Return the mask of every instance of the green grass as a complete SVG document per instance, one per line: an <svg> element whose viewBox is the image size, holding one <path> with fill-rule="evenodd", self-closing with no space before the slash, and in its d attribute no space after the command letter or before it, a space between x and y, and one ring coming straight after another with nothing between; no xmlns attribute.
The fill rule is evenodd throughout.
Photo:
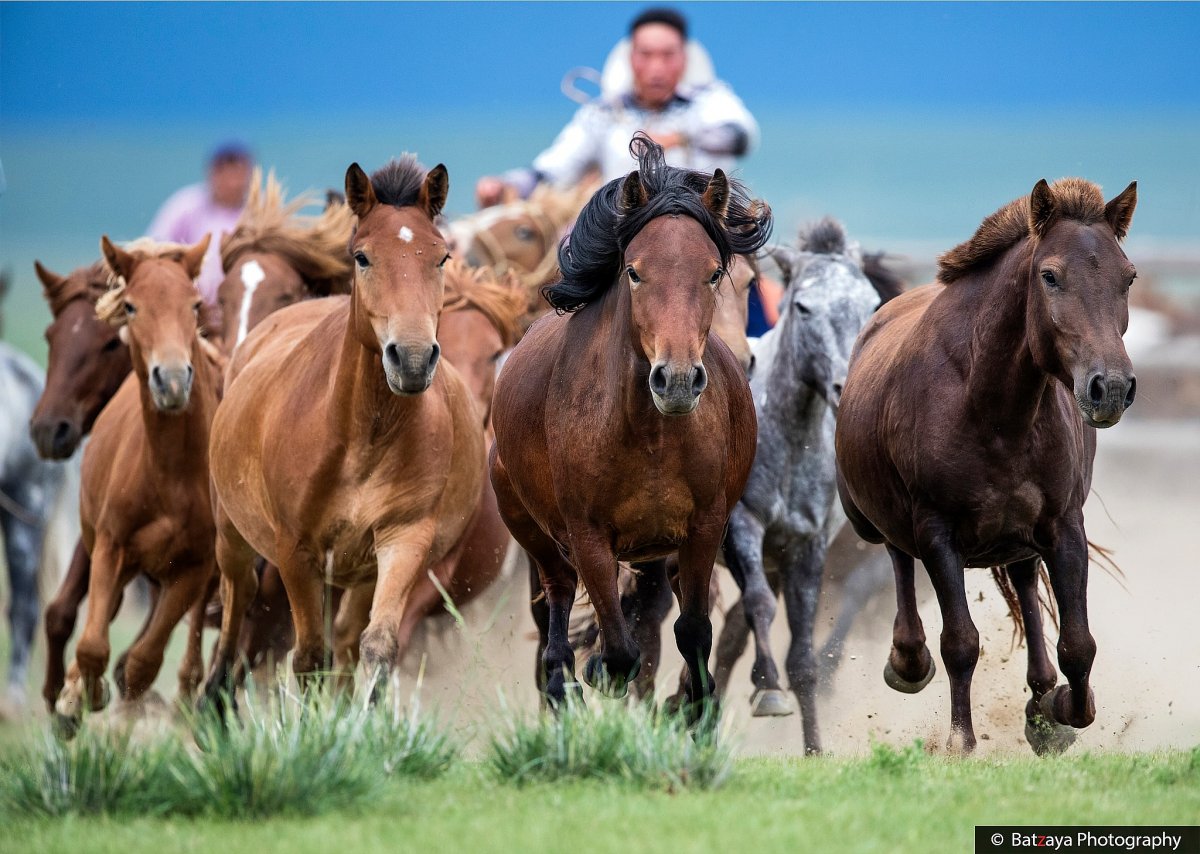
<svg viewBox="0 0 1200 854"><path fill-rule="evenodd" d="M720 789L670 792L589 779L513 785L498 778L489 764L460 762L434 780L391 777L373 803L314 817L279 817L251 822L210 818L70 816L55 819L5 814L0 851L119 852L143 850L246 852L321 852L446 850L588 852L751 850L970 851L974 824L998 823L1097 824L1192 823L1200 813L1200 749L1136 755L1117 754L962 760L927 755L917 747L898 750L879 745L861 759L737 759Z"/></svg>

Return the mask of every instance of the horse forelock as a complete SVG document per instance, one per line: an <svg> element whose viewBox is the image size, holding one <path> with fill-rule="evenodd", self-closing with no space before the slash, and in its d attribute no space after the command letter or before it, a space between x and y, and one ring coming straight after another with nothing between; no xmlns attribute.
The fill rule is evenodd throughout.
<svg viewBox="0 0 1200 854"><path fill-rule="evenodd" d="M1030 198L1027 194L1014 200L985 218L971 238L940 256L938 278L944 284L949 284L976 270L987 267L1020 241L1030 236ZM1078 178L1062 178L1050 185L1056 219L1075 220L1088 226L1105 221L1105 202L1099 186L1087 180Z"/></svg>
<svg viewBox="0 0 1200 854"><path fill-rule="evenodd" d="M417 161L416 154L404 153L399 158L395 158L371 174L370 181L377 200L381 203L398 208L416 205L428 171Z"/></svg>
<svg viewBox="0 0 1200 854"><path fill-rule="evenodd" d="M706 173L666 165L661 147L638 135L631 144L631 151L638 160L638 174L647 202L631 211L622 209L622 188L626 178L614 179L599 190L583 208L569 236L559 246L559 264L562 280L543 289L547 301L560 312L573 312L596 299L614 285L620 272L623 254L635 236L652 220L665 215L684 215L698 222L717 248L722 265L727 267L733 254L751 254L763 246L771 234L772 216L769 206L751 201L742 183L729 178L729 202L725 219L720 219L703 204L702 196L713 176Z"/></svg>

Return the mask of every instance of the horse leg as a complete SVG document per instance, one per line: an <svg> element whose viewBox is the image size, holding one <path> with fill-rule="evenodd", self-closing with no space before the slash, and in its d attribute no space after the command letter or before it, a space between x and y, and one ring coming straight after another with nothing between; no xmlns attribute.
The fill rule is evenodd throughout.
<svg viewBox="0 0 1200 854"><path fill-rule="evenodd" d="M353 689L355 670L360 660L360 637L370 622L371 608L375 590L375 583L365 582L349 589L342 597L336 612L333 627L334 668L339 689L348 691Z"/></svg>
<svg viewBox="0 0 1200 854"><path fill-rule="evenodd" d="M238 686L244 685L248 667L256 687L261 690L271 686L277 665L283 662L293 643L292 618L286 591L277 567L261 558L261 574L256 565L256 573L259 577L259 585L244 623L239 643L239 653L233 672L233 685Z"/></svg>
<svg viewBox="0 0 1200 854"><path fill-rule="evenodd" d="M590 656L585 666L584 679L590 685L611 697L623 697L641 669L642 659L622 610L618 588L618 563L604 532L580 526L568 532L574 564L591 600L602 635L601 653Z"/></svg>
<svg viewBox="0 0 1200 854"><path fill-rule="evenodd" d="M26 700L25 686L29 660L38 618L38 601L37 576L41 553L43 527L30 524L8 513L0 512L0 519L3 523L6 559L10 584L10 603L8 616L11 629L10 665L8 675L8 699L17 711L24 708ZM14 497L24 506L31 504L26 495L18 493Z"/></svg>
<svg viewBox="0 0 1200 854"><path fill-rule="evenodd" d="M1077 728L1088 727L1095 719L1095 705L1089 678L1097 647L1088 627L1087 600L1088 555L1086 538L1081 520L1062 535L1054 545L1046 561L1060 616L1060 633L1057 650L1060 668L1068 684L1056 688L1041 699L1040 706L1045 715L1058 723Z"/></svg>
<svg viewBox="0 0 1200 854"><path fill-rule="evenodd" d="M789 550L789 559L783 576L784 596L791 637L786 665L791 688L797 698L801 711L806 755L821 754L816 702L818 666L813 650L813 635L826 551L824 533L819 533Z"/></svg>
<svg viewBox="0 0 1200 854"><path fill-rule="evenodd" d="M875 595L883 590L888 580L888 561L884 552L873 548L866 559L850 571L842 586L842 602L832 630L818 654L818 687L829 689L844 653L846 640L858 617L868 606Z"/></svg>
<svg viewBox="0 0 1200 854"><path fill-rule="evenodd" d="M762 522L739 503L730 515L724 550L727 565L740 589L747 622L754 636L755 648L755 660L751 674L755 690L751 698L752 716L781 716L792 714L790 704L779 683L779 673L770 649L770 629L776 613L776 594L768 584L763 564L763 542L765 531Z"/></svg>
<svg viewBox="0 0 1200 854"><path fill-rule="evenodd" d="M46 674L42 692L48 710L52 715L55 703L64 684L66 671L66 648L73 633L81 604L88 591L91 561L82 541L78 541L71 561L57 593L45 609L44 628L47 640L47 653Z"/></svg>
<svg viewBox="0 0 1200 854"><path fill-rule="evenodd" d="M145 582L146 597L149 601L142 624L134 638L134 642L144 636L149 626L161 592L159 583L146 575L139 575L134 580L141 580ZM117 688L118 696L124 696L126 685L125 667L129 653L129 647L118 656L113 668L113 678ZM110 619L110 623L115 620L122 606L125 592L121 591L117 596Z"/></svg>
<svg viewBox="0 0 1200 854"><path fill-rule="evenodd" d="M1074 740L1074 730L1052 722L1043 715L1039 705L1042 698L1055 687L1058 675L1049 659L1044 638L1042 616L1037 594L1038 558L1008 565L1006 571L1018 598L1025 632L1028 657L1027 681L1032 695L1026 706L1026 739L1037 754L1063 752Z"/></svg>
<svg viewBox="0 0 1200 854"><path fill-rule="evenodd" d="M678 588L680 615L674 626L677 646L688 668L688 703L685 711L689 722L695 723L701 720L707 706L717 707L715 684L707 666L712 644L712 627L710 617L711 578L718 550L721 546L724 515L713 514L689 531L687 539L679 550Z"/></svg>
<svg viewBox="0 0 1200 854"><path fill-rule="evenodd" d="M902 693L916 693L924 689L935 675L936 669L931 655L926 644L926 638L916 601L914 568L914 557L888 544L887 550L892 562L896 587L897 609L893 630L893 643L884 671L884 680L889 687Z"/></svg>
<svg viewBox="0 0 1200 854"><path fill-rule="evenodd" d="M196 691L204 675L202 643L207 607L219 584L219 574L210 571L202 595L195 600L190 613L186 649L178 671L178 687L177 702L180 707L190 707L195 698Z"/></svg>
<svg viewBox="0 0 1200 854"><path fill-rule="evenodd" d="M151 687L161 668L165 648L175 627L189 611L195 609L199 601L200 612L196 617L194 631L203 625L203 609L208 604L206 594L214 569L209 561L177 570L171 584L163 585L145 632L129 649L125 667L125 686L122 697L127 701L136 700ZM199 653L199 639L194 642ZM181 670L181 692L184 689Z"/></svg>
<svg viewBox="0 0 1200 854"><path fill-rule="evenodd" d="M941 655L949 677L951 693L951 732L947 745L950 752L960 754L970 753L976 745L971 713L970 690L973 673L979 657L979 634L969 613L962 560L944 538L938 537L922 548L922 558L937 596L943 620L943 629L941 635Z"/></svg>
<svg viewBox="0 0 1200 854"><path fill-rule="evenodd" d="M674 599L668 577L667 559L639 563L634 566L639 571L632 597L622 603L635 643L642 653L643 665L633 684L633 695L639 699L653 696L657 671L661 657L662 623L671 609Z"/></svg>
<svg viewBox="0 0 1200 854"><path fill-rule="evenodd" d="M122 550L105 538L97 538L92 553L90 588L84 629L76 648L75 657L54 708L56 729L68 738L74 735L85 711L99 711L108 704L109 690L104 678L111 651L108 635L108 627L116 608L118 593L133 575L126 567Z"/></svg>
<svg viewBox="0 0 1200 854"><path fill-rule="evenodd" d="M222 625L199 706L200 710L213 709L224 720L228 705L235 706L235 685L231 679L233 660L237 652L244 615L256 592L258 581L254 566L255 554L224 514L218 502L215 554L220 574L220 586L222 606Z"/></svg>
<svg viewBox="0 0 1200 854"><path fill-rule="evenodd" d="M745 651L751 632L742 600L739 598L725 613L723 628L717 642L714 677L717 687L717 694L722 700L728 689L728 682L732 671L737 662Z"/></svg>

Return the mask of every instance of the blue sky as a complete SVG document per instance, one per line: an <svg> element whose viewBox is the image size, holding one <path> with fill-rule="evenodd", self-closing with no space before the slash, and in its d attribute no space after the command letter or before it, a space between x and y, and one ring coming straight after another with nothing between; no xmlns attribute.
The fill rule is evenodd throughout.
<svg viewBox="0 0 1200 854"><path fill-rule="evenodd" d="M0 121L12 128L44 123L109 124L357 114L367 121L405 111L560 109L566 115L572 107L557 90L563 71L579 63L598 66L643 3L409 3L405 4L255 3L4 3L0 8ZM1192 3L846 3L684 3L695 34L711 49L719 71L750 104L773 107L1008 110L1062 106L1090 110L1198 111L1200 5Z"/></svg>

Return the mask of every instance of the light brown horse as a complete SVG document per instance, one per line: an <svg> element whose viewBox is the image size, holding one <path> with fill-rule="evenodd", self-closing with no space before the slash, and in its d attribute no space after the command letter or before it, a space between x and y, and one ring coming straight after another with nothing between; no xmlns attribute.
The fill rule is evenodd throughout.
<svg viewBox="0 0 1200 854"><path fill-rule="evenodd" d="M675 626L677 643L690 673L688 713L699 716L714 687L707 666L710 645L709 582L728 515L743 490L753 456L756 431L752 403L743 373L726 346L710 333L717 289L733 254L757 251L769 234L770 211L748 202L739 186L718 172L711 176L666 166L661 148L640 135L631 147L640 169L603 187L585 207L559 257L564 280L546 291L550 303L564 313L539 319L509 357L497 383L493 414L496 435L491 472L504 521L537 566L546 598L538 628L542 639L546 699L555 706L563 701L575 669L567 631L578 579L582 577L603 634L603 649L583 668L586 681L618 695L639 672L641 654L621 611L617 587L618 560L656 560L678 552L681 615Z"/></svg>
<svg viewBox="0 0 1200 854"><path fill-rule="evenodd" d="M104 674L110 654L107 630L121 590L141 571L161 589L145 628L126 655L122 698L134 700L150 687L158 673L169 636L184 614L202 600L213 573L213 526L207 464L208 437L219 386L219 367L200 335L202 300L194 284L209 238L192 247L154 246L119 249L105 237L101 242L102 253L118 285L96 305L99 317L120 326L129 345L134 371L98 418L83 462L81 496L82 539L92 562L86 622L68 678L55 706L56 719L65 732L73 732L85 708L102 709L108 700ZM196 623L189 638L189 652L180 670L181 694L187 695L198 663L200 625Z"/></svg>
<svg viewBox="0 0 1200 854"><path fill-rule="evenodd" d="M1052 185L1040 180L1030 193L987 217L970 240L940 257L938 283L901 294L881 309L858 337L841 401L836 433L840 495L850 521L864 540L886 543L895 571L898 608L885 678L893 689L910 693L923 689L935 671L914 597L914 557L925 563L942 612L941 654L951 685L951 750L970 751L975 745L970 703L971 678L979 655L979 635L968 610L963 567L1005 566L1017 597L1028 640L1027 738L1037 752L1065 749L1076 729L1092 724L1096 708L1089 680L1096 647L1087 625L1086 590L1089 557L1082 508L1090 488L1097 429L1115 425L1134 398L1135 382L1122 339L1128 324L1128 292L1136 273L1121 246L1136 206L1136 183L1106 204L1097 185L1078 179L1064 179ZM1057 675L1046 653L1037 593L1037 561L1045 561L1060 614L1059 662L1068 684L1055 688Z"/></svg>
<svg viewBox="0 0 1200 854"><path fill-rule="evenodd" d="M223 625L206 688L206 702L223 710L241 617L255 591L254 552L279 566L292 609L296 635L292 667L302 680L329 665L322 619L324 583L355 589L376 579L369 624L360 639L360 654L372 678L389 672L397 662L399 629L413 584L460 540L482 488L483 427L464 383L451 365L439 365L440 351L435 336L443 299L442 266L449 256L433 221L445 201L449 178L441 164L426 173L411 156L389 164L369 178L356 163L346 171L346 198L358 222L349 248L357 266L352 295L294 305L270 316L239 348L230 369L226 395L212 429L213 481L218 501L217 557L222 577Z"/></svg>

